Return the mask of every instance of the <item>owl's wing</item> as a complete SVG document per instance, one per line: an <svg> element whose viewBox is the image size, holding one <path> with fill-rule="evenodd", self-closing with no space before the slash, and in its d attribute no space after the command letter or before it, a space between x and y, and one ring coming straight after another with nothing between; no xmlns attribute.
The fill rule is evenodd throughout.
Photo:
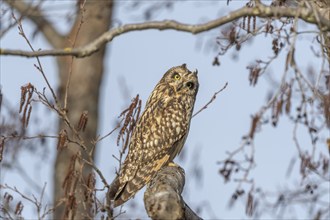
<svg viewBox="0 0 330 220"><path fill-rule="evenodd" d="M141 118L131 139L129 152L123 165L119 179L120 181L120 186L114 199L114 203L115 207L120 205L135 195L136 192L149 182L153 175L165 165L172 160L181 149L186 139L189 122L182 115L188 115L184 112L178 112L179 107L179 103L175 102L170 103L166 106L163 106L158 103L146 109Z"/></svg>

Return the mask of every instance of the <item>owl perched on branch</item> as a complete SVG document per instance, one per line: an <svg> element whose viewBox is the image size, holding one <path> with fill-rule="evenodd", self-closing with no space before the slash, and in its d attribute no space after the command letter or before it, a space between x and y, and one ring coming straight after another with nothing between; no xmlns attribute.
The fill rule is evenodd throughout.
<svg viewBox="0 0 330 220"><path fill-rule="evenodd" d="M194 73L187 69L186 64L171 68L164 75L152 92L146 104L145 110L139 119L133 131L129 145L129 152L121 168L120 172L111 185L109 192L110 199L114 201L114 207L121 205L133 196L152 179L156 172L173 160L182 149L188 134L194 105L199 85L197 75L197 69Z"/></svg>

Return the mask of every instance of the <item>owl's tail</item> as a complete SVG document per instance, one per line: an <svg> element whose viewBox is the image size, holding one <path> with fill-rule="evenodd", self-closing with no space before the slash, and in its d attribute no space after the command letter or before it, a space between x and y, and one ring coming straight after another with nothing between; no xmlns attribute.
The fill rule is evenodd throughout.
<svg viewBox="0 0 330 220"><path fill-rule="evenodd" d="M125 182L125 183L121 185L117 176L110 186L110 189L108 195L111 201L112 199L113 203L113 206L116 207L121 205L124 203L136 194L137 190L135 189L138 187L131 182Z"/></svg>
<svg viewBox="0 0 330 220"><path fill-rule="evenodd" d="M119 179L118 176L117 176L110 185L109 187L108 196L111 201L116 199L115 198L115 197L117 193L118 189L120 185Z"/></svg>

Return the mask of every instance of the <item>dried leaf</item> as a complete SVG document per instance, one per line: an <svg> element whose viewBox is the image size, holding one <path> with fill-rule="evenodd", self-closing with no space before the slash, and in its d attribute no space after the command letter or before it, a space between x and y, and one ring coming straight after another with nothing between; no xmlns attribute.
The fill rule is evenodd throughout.
<svg viewBox="0 0 330 220"><path fill-rule="evenodd" d="M25 127L26 129L29 123L30 117L32 110L32 105L29 105L29 108L27 116L25 123Z"/></svg>
<svg viewBox="0 0 330 220"><path fill-rule="evenodd" d="M22 110L25 103L26 95L26 91L25 87L22 86L21 88L21 92L20 105L19 113L21 113Z"/></svg>
<svg viewBox="0 0 330 220"><path fill-rule="evenodd" d="M141 109L141 105L142 103L140 99L138 94L132 101L132 102L128 108L123 111L119 117L123 117L124 119L124 123L118 135L117 140L117 145L119 145L120 141L121 139L123 143L122 151L125 152L125 151L128 146L129 140L132 133L139 117Z"/></svg>
<svg viewBox="0 0 330 220"><path fill-rule="evenodd" d="M259 75L260 75L261 69L259 65L260 64L256 64L248 66L247 65L247 69L251 70L250 71L249 78L250 85L255 86L257 83Z"/></svg>
<svg viewBox="0 0 330 220"><path fill-rule="evenodd" d="M288 89L287 94L285 95L287 95L285 107L285 111L287 115L289 115L291 110L291 102L292 90L292 86L289 86Z"/></svg>
<svg viewBox="0 0 330 220"><path fill-rule="evenodd" d="M5 191L3 198L4 196L4 198L6 202L6 204L8 204L13 200L13 196L10 194L6 192Z"/></svg>
<svg viewBox="0 0 330 220"><path fill-rule="evenodd" d="M83 130L81 131L85 131L86 126L88 121L88 111L83 111L83 112L80 117L80 120L79 121L77 130L79 131Z"/></svg>
<svg viewBox="0 0 330 220"><path fill-rule="evenodd" d="M236 167L236 162L231 160L226 160L223 164L223 168L219 170L219 173L223 176L225 183L229 181L230 179L230 177L232 173Z"/></svg>
<svg viewBox="0 0 330 220"><path fill-rule="evenodd" d="M31 101L34 90L34 86L30 83L29 83L26 85L21 87L21 91L20 106L19 112L20 114L23 110L22 123L24 128L26 128L27 127L29 122L30 116L32 110Z"/></svg>
<svg viewBox="0 0 330 220"><path fill-rule="evenodd" d="M256 131L256 129L260 120L260 117L257 113L256 115L252 117L252 121L250 130L249 135L249 136L252 140L254 137L254 135Z"/></svg>
<svg viewBox="0 0 330 220"><path fill-rule="evenodd" d="M64 129L62 129L59 134L57 148L57 150L61 150L67 147L68 139L68 135L66 130Z"/></svg>
<svg viewBox="0 0 330 220"><path fill-rule="evenodd" d="M246 210L245 210L247 215L251 217L253 214L255 208L254 205L254 198L251 191L248 194L246 206Z"/></svg>
<svg viewBox="0 0 330 220"><path fill-rule="evenodd" d="M4 147L5 142L5 138L2 137L1 139L0 146L0 163L2 161L3 157L4 148L5 146Z"/></svg>
<svg viewBox="0 0 330 220"><path fill-rule="evenodd" d="M322 96L324 97L323 99L324 115L327 127L330 128L330 93L327 95Z"/></svg>
<svg viewBox="0 0 330 220"><path fill-rule="evenodd" d="M65 196L69 196L75 193L76 187L78 182L78 178L82 175L81 174L76 168L77 163L79 162L79 158L81 157L81 153L79 150L76 154L71 157L70 164L68 168L67 173L63 182L62 186L63 190L64 188Z"/></svg>
<svg viewBox="0 0 330 220"><path fill-rule="evenodd" d="M232 207L239 197L243 195L245 192L244 190L237 189L232 196L230 202L229 201L229 206Z"/></svg>
<svg viewBox="0 0 330 220"><path fill-rule="evenodd" d="M73 194L68 196L65 208L64 215L63 219L74 219L74 217L76 213L77 207L77 203L75 195Z"/></svg>
<svg viewBox="0 0 330 220"><path fill-rule="evenodd" d="M15 211L14 213L16 213L14 214L20 216L24 207L21 201L19 201L16 206Z"/></svg>
<svg viewBox="0 0 330 220"><path fill-rule="evenodd" d="M96 182L95 175L93 172L88 175L87 182L86 186L87 186L84 192L85 198L85 202L92 203L94 202L94 193Z"/></svg>
<svg viewBox="0 0 330 220"><path fill-rule="evenodd" d="M218 58L219 57L215 57L212 63L213 66L220 66L220 62Z"/></svg>
<svg viewBox="0 0 330 220"><path fill-rule="evenodd" d="M246 17L248 18L247 25L247 32L250 33L251 32L250 27L251 20L251 16Z"/></svg>

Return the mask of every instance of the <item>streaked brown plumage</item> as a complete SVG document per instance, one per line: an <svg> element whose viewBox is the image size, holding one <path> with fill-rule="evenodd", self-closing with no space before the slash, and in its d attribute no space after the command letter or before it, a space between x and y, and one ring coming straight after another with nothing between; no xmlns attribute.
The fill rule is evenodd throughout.
<svg viewBox="0 0 330 220"><path fill-rule="evenodd" d="M114 200L114 207L121 205L137 193L137 191L147 184L156 172L165 165L172 161L175 157L181 151L187 137L189 130L192 113L199 85L198 83L197 72L192 72L187 69L185 63L183 65L171 68L164 75L153 91L148 100L144 111L137 123L132 135L129 146L129 151L120 171L119 175L112 183L112 191L109 195L111 200Z"/></svg>

